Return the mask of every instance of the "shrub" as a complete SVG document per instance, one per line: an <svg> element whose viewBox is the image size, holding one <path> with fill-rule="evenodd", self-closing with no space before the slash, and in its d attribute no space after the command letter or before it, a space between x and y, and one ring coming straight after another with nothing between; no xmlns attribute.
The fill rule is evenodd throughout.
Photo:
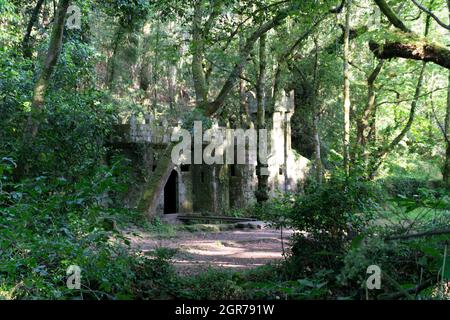
<svg viewBox="0 0 450 320"><path fill-rule="evenodd" d="M113 299L132 298L136 293L135 284L142 275L139 270L146 269L145 275L158 279L165 275L162 269L167 268L167 264L162 263L166 256L154 263L148 258L141 256L130 249L128 240L118 232L115 223L124 215L124 211L114 208L112 203L105 207L105 195L109 192L121 191L121 187L114 169L100 168L94 176L72 184L63 179L55 179L43 176L17 184L13 183L9 178L13 163L9 160L0 163L0 235L0 286L3 296L20 299ZM66 285L66 270L71 265L77 265L81 267L82 286L80 290L69 290Z"/></svg>

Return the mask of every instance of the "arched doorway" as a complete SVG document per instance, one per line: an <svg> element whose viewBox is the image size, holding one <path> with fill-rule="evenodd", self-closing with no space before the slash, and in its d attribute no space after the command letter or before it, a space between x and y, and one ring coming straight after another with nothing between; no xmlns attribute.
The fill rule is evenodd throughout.
<svg viewBox="0 0 450 320"><path fill-rule="evenodd" d="M164 214L170 214L177 213L178 211L178 174L176 170L173 170L170 175L166 184L164 188Z"/></svg>

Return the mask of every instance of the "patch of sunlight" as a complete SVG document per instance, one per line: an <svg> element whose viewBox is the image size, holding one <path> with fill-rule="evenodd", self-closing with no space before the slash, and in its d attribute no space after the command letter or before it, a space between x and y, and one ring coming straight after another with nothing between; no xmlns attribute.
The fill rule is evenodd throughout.
<svg viewBox="0 0 450 320"><path fill-rule="evenodd" d="M5 286L0 286L0 300L10 300L14 299L14 289L16 288L9 288Z"/></svg>
<svg viewBox="0 0 450 320"><path fill-rule="evenodd" d="M235 258L248 259L276 259L282 257L282 253L277 251L264 251L260 252L250 251L245 251L234 255Z"/></svg>
<svg viewBox="0 0 450 320"><path fill-rule="evenodd" d="M228 256L237 254L244 251L244 249L240 248L231 248L225 247L225 248L218 250L214 251L214 249L203 248L199 249L188 249L187 252L198 255L207 256Z"/></svg>

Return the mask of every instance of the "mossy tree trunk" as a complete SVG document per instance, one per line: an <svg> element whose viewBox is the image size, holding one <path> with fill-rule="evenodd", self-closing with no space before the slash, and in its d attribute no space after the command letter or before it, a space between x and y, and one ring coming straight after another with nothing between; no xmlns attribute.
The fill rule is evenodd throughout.
<svg viewBox="0 0 450 320"><path fill-rule="evenodd" d="M260 150L261 144L260 129L266 129L266 123L265 104L264 106L265 98L266 70L267 64L266 35L264 33L259 40L259 71L256 89L257 101L257 133L258 137L257 150L258 153L257 158L257 168L256 168L258 184L257 190L255 194L256 198L259 203L265 202L269 199L268 190L268 182L267 161L263 161L260 157Z"/></svg>
<svg viewBox="0 0 450 320"><path fill-rule="evenodd" d="M26 58L32 58L31 38L31 34L33 27L36 23L38 19L38 16L44 2L44 0L38 0L35 7L34 8L27 26L27 29L23 40L22 45L23 56Z"/></svg>
<svg viewBox="0 0 450 320"><path fill-rule="evenodd" d="M450 189L450 69L449 71L448 78L447 99L447 103L445 123L444 133L445 137L446 147L446 153L443 172L443 179L445 184L448 189ZM449 24L450 22L450 0L447 0L448 11L449 17Z"/></svg>
<svg viewBox="0 0 450 320"><path fill-rule="evenodd" d="M357 120L357 129L356 146L358 157L363 163L364 168L367 164L368 159L367 144L371 139L374 134L375 127L376 109L376 93L375 82L381 71L384 64L384 60L380 60L377 65L374 69L369 76L367 80L368 90L368 97L366 106L360 116Z"/></svg>
<svg viewBox="0 0 450 320"><path fill-rule="evenodd" d="M425 37L420 37L409 29L405 25L392 10L386 2L385 0L374 0L380 9L390 22L402 32L393 34L385 31L387 40L383 44L373 41L369 41L369 47L376 57L380 59L388 59L397 57L435 63L445 68L450 69L450 50L443 45L436 44L429 40L426 33ZM427 21L431 18L431 16L427 14ZM429 29L429 22L427 22L428 26Z"/></svg>
<svg viewBox="0 0 450 320"><path fill-rule="evenodd" d="M156 168L150 175L143 194L138 204L138 211L146 213L150 218L155 216L158 203L158 200L171 173L174 168L174 163L172 162L171 155L172 149L174 145L170 142L165 149L161 150L157 156Z"/></svg>
<svg viewBox="0 0 450 320"><path fill-rule="evenodd" d="M31 105L31 111L29 115L26 127L24 131L23 142L15 174L16 179L19 179L28 173L29 169L29 157L32 152L32 147L39 130L39 126L42 121L46 93L48 88L50 79L54 71L54 68L58 61L62 47L64 27L65 24L67 11L69 6L70 0L60 0L58 6L55 16L51 35L49 45L43 67L34 87Z"/></svg>
<svg viewBox="0 0 450 320"><path fill-rule="evenodd" d="M312 130L313 134L314 156L315 176L317 183L322 184L323 170L321 155L321 142L319 128L319 123L320 115L322 111L320 105L318 105L318 101L317 97L319 92L319 49L318 42L317 38L314 38L315 48L314 70L313 75L313 95L312 99L313 105L313 109Z"/></svg>
<svg viewBox="0 0 450 320"><path fill-rule="evenodd" d="M446 154L444 162L443 177L444 182L447 188L450 189L450 70L449 72L448 86L447 99L447 103L446 114L444 131L446 146ZM449 1L449 8L450 6L450 0Z"/></svg>
<svg viewBox="0 0 450 320"><path fill-rule="evenodd" d="M351 107L350 94L350 76L349 63L350 47L349 43L350 37L351 0L347 0L346 7L345 25L344 40L344 49L343 53L344 63L344 80L343 97L344 103L343 108L344 120L343 143L343 162L345 174L349 175L349 168L350 157L349 153L350 143L350 111Z"/></svg>

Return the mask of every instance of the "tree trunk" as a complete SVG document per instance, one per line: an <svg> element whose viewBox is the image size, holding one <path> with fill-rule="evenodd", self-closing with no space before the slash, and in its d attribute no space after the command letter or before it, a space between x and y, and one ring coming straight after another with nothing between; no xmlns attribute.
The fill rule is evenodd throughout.
<svg viewBox="0 0 450 320"><path fill-rule="evenodd" d="M443 180L445 185L449 190L450 188L450 71L449 73L448 86L449 84L447 95L447 103L446 114L444 132L445 136L446 148L446 153L444 163L443 176Z"/></svg>
<svg viewBox="0 0 450 320"><path fill-rule="evenodd" d="M241 126L246 129L250 127L251 125L251 121L249 109L247 101L247 96L246 89L247 91L246 82L243 78L244 74L243 75L243 70L241 70L239 84L239 96L240 110L241 116L239 120ZM244 38L241 34L239 37L239 48L242 48L244 44Z"/></svg>
<svg viewBox="0 0 450 320"><path fill-rule="evenodd" d="M315 170L316 180L320 185L322 182L323 172L321 154L321 145L319 131L318 125L319 123L319 116L316 111L314 114L313 121L313 132L314 152L314 156Z"/></svg>
<svg viewBox="0 0 450 320"><path fill-rule="evenodd" d="M357 121L357 130L356 145L358 157L365 166L367 163L367 158L368 154L366 149L367 143L370 139L370 135L375 132L373 132L375 128L374 128L376 113L376 97L375 82L382 69L385 60L380 60L375 68L369 76L367 80L368 88L368 99L367 104L361 116Z"/></svg>
<svg viewBox="0 0 450 320"><path fill-rule="evenodd" d="M443 176L443 180L446 187L450 190L450 70L449 72L448 79L447 98L446 119L445 117L444 131L446 146L446 154L444 162ZM450 0L447 0L448 9L449 17L449 23L450 21Z"/></svg>
<svg viewBox="0 0 450 320"><path fill-rule="evenodd" d="M65 17L69 6L70 0L60 0L54 21L49 45L43 67L41 73L38 78L34 88L31 106L31 110L24 133L22 148L16 171L16 178L19 179L28 173L29 167L28 162L28 158L31 153L32 146L39 129L39 125L42 121L42 113L44 106L46 92L49 85L49 81L52 75L59 58L62 46L65 21Z"/></svg>
<svg viewBox="0 0 450 320"><path fill-rule="evenodd" d="M405 36L403 42L391 41L387 41L381 45L373 41L369 43L370 50L380 59L388 59L396 57L417 60L421 60L427 62L432 62L445 68L450 69L450 50L441 45L435 44L424 39L415 39L412 37Z"/></svg>
<svg viewBox="0 0 450 320"><path fill-rule="evenodd" d="M204 48L203 41L202 27L201 23L202 17L202 9L201 7L203 2L204 1L200 0L195 3L194 12L192 32L192 62L191 66L195 92L196 96L196 101L197 107L202 107L207 103L208 99L208 93L204 69L203 66L203 59L204 61L203 52Z"/></svg>
<svg viewBox="0 0 450 320"><path fill-rule="evenodd" d="M32 56L32 50L30 42L31 38L31 34L34 24L37 22L38 16L44 2L44 0L38 0L36 5L34 8L28 24L27 28L22 44L23 56L26 58L31 58Z"/></svg>
<svg viewBox="0 0 450 320"><path fill-rule="evenodd" d="M265 110L265 86L267 62L266 55L266 35L264 34L259 39L259 72L256 89L257 101L257 133L259 139L260 135L259 129L266 129ZM260 143L257 143L258 158L256 173L257 171L258 186L257 191L255 194L256 198L259 203L265 202L269 199L268 190L267 160L266 158L263 164L260 158L259 151Z"/></svg>
<svg viewBox="0 0 450 320"><path fill-rule="evenodd" d="M314 40L316 52L315 55L314 68L313 91L312 103L313 107L313 112L312 127L313 135L314 157L316 181L320 184L322 183L322 178L323 174L322 170L321 147L320 137L319 130L319 121L321 109L317 104L317 99L319 84L319 75L318 71L319 65L319 60L318 56L319 52L317 37Z"/></svg>
<svg viewBox="0 0 450 320"><path fill-rule="evenodd" d="M158 84L159 80L158 69L160 61L159 51L158 49L160 44L161 30L161 22L158 20L156 24L156 36L155 47L157 48L154 52L154 56L152 70L152 106L153 110L157 110L158 100L158 91L159 87Z"/></svg>
<svg viewBox="0 0 450 320"><path fill-rule="evenodd" d="M350 110L351 106L350 95L350 80L349 61L350 49L349 45L350 29L350 22L351 0L347 0L347 4L345 20L344 45L344 88L343 92L344 106L343 110L344 116L343 148L344 170L346 175L349 176L349 161L350 129Z"/></svg>
<svg viewBox="0 0 450 320"><path fill-rule="evenodd" d="M450 73L449 71L449 75L448 84L449 86L447 94L447 106L445 122L445 134L446 140L445 138L446 146L446 154L444 162L443 176L443 180L446 187L450 189Z"/></svg>
<svg viewBox="0 0 450 320"><path fill-rule="evenodd" d="M116 36L113 43L113 51L111 57L108 62L108 73L106 81L108 87L111 91L114 87L114 82L116 73L117 65L117 56L119 48L120 43L123 37L125 31L122 25L118 25L116 33Z"/></svg>
<svg viewBox="0 0 450 320"><path fill-rule="evenodd" d="M146 213L150 217L154 217L158 203L159 196L160 196L169 177L174 167L171 157L171 152L174 145L170 143L162 150L158 156L155 169L150 175L149 180L146 185L145 190L139 202L138 206L138 210Z"/></svg>
<svg viewBox="0 0 450 320"><path fill-rule="evenodd" d="M411 32L397 16L392 10L386 2L385 0L374 0L375 2L383 13L393 25L404 32L408 32L407 33Z"/></svg>
<svg viewBox="0 0 450 320"><path fill-rule="evenodd" d="M415 119L415 115L423 84L424 77L426 66L426 62L423 63L419 76L418 81L415 92L414 98L411 104L410 112L408 120L405 126L402 130L392 141L389 145L385 147L380 149L375 155L372 155L371 164L369 168L369 176L371 179L374 178L376 172L382 163L385 158L403 139L409 131Z"/></svg>

